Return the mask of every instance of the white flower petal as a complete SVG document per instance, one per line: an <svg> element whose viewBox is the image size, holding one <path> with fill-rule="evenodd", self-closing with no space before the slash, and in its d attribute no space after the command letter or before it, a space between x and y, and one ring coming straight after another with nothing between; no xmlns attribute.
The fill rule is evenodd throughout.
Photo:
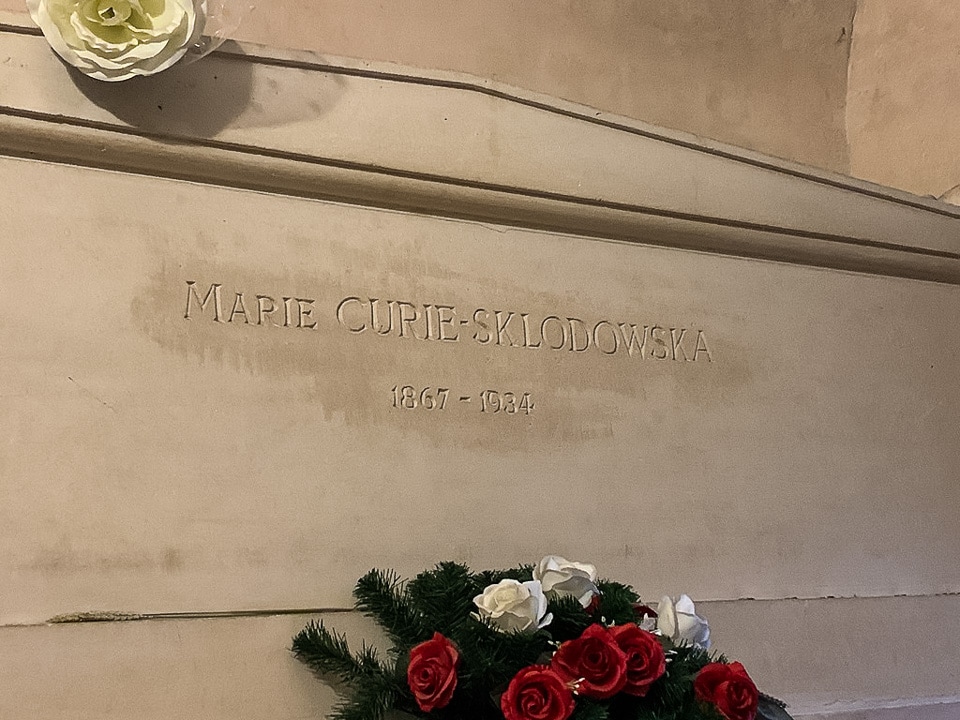
<svg viewBox="0 0 960 720"><path fill-rule="evenodd" d="M675 607L677 612L693 615L695 614L695 605L691 598L687 594L682 594L677 601Z"/></svg>
<svg viewBox="0 0 960 720"><path fill-rule="evenodd" d="M663 596L658 606L657 611L658 616L657 621L657 627L664 636L671 638L675 637L677 626L677 622L674 605L672 599L668 596Z"/></svg>
<svg viewBox="0 0 960 720"><path fill-rule="evenodd" d="M478 610L478 615L497 629L506 632L531 632L545 625L549 620L544 620L547 605L547 601L539 581L522 582L512 579L505 579L484 589L483 593L472 599Z"/></svg>
<svg viewBox="0 0 960 720"><path fill-rule="evenodd" d="M181 59L199 38L206 14L206 0L116 0L108 7L98 0L27 0L28 10L54 51L66 61L86 74L99 80L114 81L124 80L137 75L148 75L165 70Z"/></svg>
<svg viewBox="0 0 960 720"><path fill-rule="evenodd" d="M569 596L576 597L583 607L587 607L598 592L596 584L598 577L596 567L590 564L569 561L561 556L548 555L542 559L533 572L534 579L541 581L545 593L558 597Z"/></svg>
<svg viewBox="0 0 960 720"><path fill-rule="evenodd" d="M675 603L668 595L662 598L658 607L657 626L661 633L676 643L682 643L708 649L710 645L710 635L709 626L706 620L696 614L693 601L686 595L682 595Z"/></svg>

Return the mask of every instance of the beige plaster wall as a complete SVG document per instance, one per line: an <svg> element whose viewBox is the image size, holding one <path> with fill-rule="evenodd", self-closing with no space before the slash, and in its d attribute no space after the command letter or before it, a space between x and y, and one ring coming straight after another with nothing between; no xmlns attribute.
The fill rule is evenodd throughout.
<svg viewBox="0 0 960 720"><path fill-rule="evenodd" d="M939 0L859 0L851 58L847 117L851 170L854 176L917 193L939 195L960 183L960 135L957 131L960 107L960 5Z"/></svg>
<svg viewBox="0 0 960 720"><path fill-rule="evenodd" d="M844 117L847 60L855 0L794 0L772 3L767 0L687 0L665 3L660 0L597 0L587 3L570 0L488 0L482 3L460 3L449 0L402 0L386 3L363 0L263 0L236 34L236 38L272 46L312 50L326 54L392 62L415 67L464 72L792 160L842 172L847 169ZM23 10L23 0L0 0L0 10Z"/></svg>
<svg viewBox="0 0 960 720"><path fill-rule="evenodd" d="M290 635L306 618L275 618L182 619L168 623L111 623L92 626L8 626L0 629L0 646L7 648L0 670L0 716L101 718L114 717L202 717L261 718L272 712L274 717L304 717L330 706L328 688L313 681L303 668L289 660L284 649ZM923 667L926 657L948 658L956 646L956 595L937 595L928 590L926 596L772 601L764 604L743 599L703 605L716 630L720 647L748 663L764 686L777 693L786 687L799 717L871 718L955 718L958 672L946 662ZM700 46L694 39L675 51L675 60L664 54L662 72L652 81L666 85L665 77L694 77L702 97L711 80L693 76L694 64L738 51L731 36L707 26L707 17L701 17L700 36L718 37L717 44ZM759 138L772 142L777 125L768 118L785 96L782 87L778 94L757 94L768 102L740 125L726 119L718 131L732 133L739 127L746 140L712 135L755 148ZM331 53L364 55L373 52L391 37L435 58L451 47L417 35L393 17L395 32L388 38L385 28L367 50L329 49ZM687 96L659 97L678 122L639 115L663 124L723 119L721 115L681 111ZM900 643L901 635L875 631L892 618L920 618L920 634ZM877 155L862 167L888 168L895 181L894 167L899 161L903 177L910 173L917 155ZM924 421L930 433L948 433L951 423L937 423L924 404L917 408L902 404L918 412L917 427ZM268 21L247 28L265 32L274 27L280 36L295 36L295 28L284 28L285 16L278 12ZM535 51L520 47L523 25L512 28L511 40L498 40L522 58ZM557 71L553 80L562 88L575 88L576 72L567 78ZM825 637L833 643L823 663L812 664ZM938 493L926 508L937 504L946 518L950 507ZM896 303L875 303L870 318L885 307L903 307L901 296ZM351 21L361 25L379 17L364 18L362 9L353 13ZM589 26L585 19L580 27L571 22L566 31L572 37ZM738 80L734 89L718 93L728 99L747 86ZM885 660L859 666L858 660L870 653ZM602 86L585 83L577 92L602 91ZM789 14L805 4L783 4L778 9ZM11 87L0 84L0 100L9 100ZM467 23L457 42L469 48ZM522 85L533 85L500 73L499 79ZM889 423L888 432L900 434L905 424ZM46 676L52 659L57 668L56 681ZM922 704L927 710L902 710L899 705ZM776 644L796 649L789 656L776 651ZM588 74L603 78L605 65L600 64ZM547 87L535 86L537 90L572 97ZM549 78L555 67L549 64L540 79ZM951 304L927 301L928 306L946 308ZM548 39L563 38L559 27L556 34L544 33ZM523 80L520 63L509 66ZM921 668L915 672L899 673L900 667ZM867 714L856 707L884 708ZM386 59L418 63L400 55ZM786 132L780 142L797 139ZM952 537L947 522L942 536ZM608 86L605 97L618 97ZM823 150L811 141L810 152ZM852 703L848 714L840 701ZM594 30L599 46L602 28ZM463 60L450 51L448 59ZM738 96L750 107L748 96ZM752 76L744 66L742 77ZM889 577L899 577L895 568ZM788 153L759 147L778 154Z"/></svg>
<svg viewBox="0 0 960 720"><path fill-rule="evenodd" d="M712 3L606 0L590 3L497 0L466 5L440 0L389 3L307 0L286 11L286 0L271 0L254 9L235 37L271 46L314 50L328 54L470 73L667 127L689 132L919 194L939 195L960 182L960 136L955 132L957 108L960 104L959 6L937 0L868 0L767 2L763 0L724 0ZM0 0L0 11L24 13L23 0Z"/></svg>

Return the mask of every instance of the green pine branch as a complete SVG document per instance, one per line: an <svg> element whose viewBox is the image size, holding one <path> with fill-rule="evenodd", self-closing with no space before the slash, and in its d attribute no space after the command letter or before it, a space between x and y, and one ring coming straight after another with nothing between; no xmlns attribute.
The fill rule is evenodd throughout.
<svg viewBox="0 0 960 720"><path fill-rule="evenodd" d="M579 637L582 632L596 621L587 612L576 597L566 596L550 600L548 610L553 614L553 618L547 629L555 641L561 642Z"/></svg>
<svg viewBox="0 0 960 720"><path fill-rule="evenodd" d="M472 598L481 591L477 589L477 580L465 565L451 562L445 562L437 565L434 569L421 573L407 585L407 592L412 605L421 616L431 619L428 637L434 632L438 632L451 638L463 624L472 621L471 613L476 611Z"/></svg>
<svg viewBox="0 0 960 720"><path fill-rule="evenodd" d="M478 572L475 576L480 591L489 585L496 584L505 579L513 579L521 582L530 581L533 577L534 565L524 564L514 568L499 570L489 570Z"/></svg>
<svg viewBox="0 0 960 720"><path fill-rule="evenodd" d="M395 681L396 670L388 668L381 662L375 649L365 644L357 654L351 653L345 636L326 628L322 622L313 621L294 637L292 648L294 655L319 675L349 688L349 696L334 708L330 720L380 720L388 709L394 706L398 695L402 690Z"/></svg>
<svg viewBox="0 0 960 720"><path fill-rule="evenodd" d="M581 698L577 698L575 708L570 720L608 720L609 716L609 712L607 703L603 703L580 697Z"/></svg>
<svg viewBox="0 0 960 720"><path fill-rule="evenodd" d="M462 665L459 683L466 694L477 694L502 691L517 672L524 667L541 662L551 649L549 636L546 632L528 633L503 633L476 619L458 628L454 641L469 660Z"/></svg>
<svg viewBox="0 0 960 720"><path fill-rule="evenodd" d="M326 628L322 622L313 621L296 635L293 641L292 650L297 658L306 664L318 674L332 677L341 682L353 686L359 686L372 677L387 676L387 670L381 663L374 648L364 645L356 655L351 653L345 636Z"/></svg>
<svg viewBox="0 0 960 720"><path fill-rule="evenodd" d="M383 678L379 681L372 681L368 680L358 686L353 696L337 705L333 710L330 716L330 720L382 720L387 711L394 707L396 696L396 690Z"/></svg>
<svg viewBox="0 0 960 720"><path fill-rule="evenodd" d="M616 624L620 625L637 621L634 604L640 601L639 595L628 585L606 580L600 580L597 585L600 592L600 603L598 613L608 624Z"/></svg>
<svg viewBox="0 0 960 720"><path fill-rule="evenodd" d="M696 676L703 667L712 661L725 662L723 655L712 655L703 649L685 644L675 645L668 640L662 639L669 658L666 674L651 686L644 705L651 710L653 718L657 720L715 720L718 715L708 706L704 706L696 700L693 690L693 686Z"/></svg>
<svg viewBox="0 0 960 720"><path fill-rule="evenodd" d="M354 590L357 609L376 620L395 644L402 646L411 646L429 638L433 630L425 626L422 613L416 609L403 582L395 572L374 569L359 579Z"/></svg>

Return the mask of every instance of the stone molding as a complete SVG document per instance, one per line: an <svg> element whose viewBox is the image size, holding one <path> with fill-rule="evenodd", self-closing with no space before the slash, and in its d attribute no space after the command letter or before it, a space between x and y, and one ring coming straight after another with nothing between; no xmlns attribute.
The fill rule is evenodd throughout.
<svg viewBox="0 0 960 720"><path fill-rule="evenodd" d="M609 239L885 275L960 284L960 209L930 198L922 198L474 78L235 44L196 65L120 87L100 84L66 70L36 31L7 16L0 18L0 40L12 60L0 65L0 153L302 197L318 198Z"/></svg>

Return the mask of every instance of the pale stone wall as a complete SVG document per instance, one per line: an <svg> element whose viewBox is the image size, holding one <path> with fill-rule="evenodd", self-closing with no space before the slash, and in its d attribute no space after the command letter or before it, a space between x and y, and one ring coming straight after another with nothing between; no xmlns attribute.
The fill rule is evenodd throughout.
<svg viewBox="0 0 960 720"><path fill-rule="evenodd" d="M844 124L847 58L855 0L772 2L768 0L740 0L664 2L660 0L560 0L457 2L450 0L404 0L393 2L342 0L262 0L235 37L269 46L310 50L329 55L392 62L412 67L457 71L497 81L822 168L846 171L847 159ZM0 10L22 10L24 0L0 0Z"/></svg>
<svg viewBox="0 0 960 720"><path fill-rule="evenodd" d="M960 64L956 59L956 39L960 33L960 8L937 0L856 0L773 3L763 0L726 0L717 3L604 0L593 3L500 0L466 5L444 1L383 3L334 0L297 3L290 11L285 0L270 0L254 10L235 37L275 47L307 49L331 55L392 62L408 66L465 72L627 116L920 194L938 195L960 183L960 143L955 120L960 103L954 88L960 86ZM23 14L23 0L0 0L0 10Z"/></svg>
<svg viewBox="0 0 960 720"><path fill-rule="evenodd" d="M960 48L960 4L938 0L860 0L855 23L847 115L852 175L919 194L939 195L960 183Z"/></svg>
<svg viewBox="0 0 960 720"><path fill-rule="evenodd" d="M720 329L721 347L738 346L733 373L718 361L718 389L662 376L645 384L663 441L663 463L638 470L626 461L613 476L655 487L662 467L686 483L682 534L707 538L686 548L681 570L669 571L673 536L659 528L622 552L605 536L589 547L570 521L551 538L654 595L681 586L704 598L719 648L744 661L766 689L786 695L801 716L880 720L956 718L960 679L949 661L960 641L955 561L957 388L956 274L937 270L957 257L955 217L933 206L851 185L840 202L834 177L797 175L647 140L561 112L544 121L529 105L497 102L482 93L385 89L350 76L291 80L278 68L242 69L243 62L131 88L75 88L36 38L0 35L0 103L25 111L5 116L0 141L13 153L137 171L138 157L156 174L209 181L311 196L412 206L423 199L385 182L364 198L357 177L316 175L291 166L304 157L365 171L389 164L419 178L455 178L432 215L473 213L494 225L435 219L398 233L391 227L421 222L379 211L355 226L341 220L357 208L4 158L2 179L18 223L4 235L7 307L38 297L43 312L4 320L4 435L0 617L0 718L299 718L323 714L334 698L284 650L307 616L269 617L269 608L339 607L356 572L385 561L423 565L427 557L384 558L401 545L358 541L337 558L317 549L318 530L298 545L288 532L334 504L326 499L303 515L276 478L302 477L298 497L343 480L344 468L289 461L312 440L287 419L297 402L331 393L329 384L305 382L288 365L255 394L256 407L286 434L261 453L251 440L241 457L219 441L262 431L244 419L253 377L269 375L274 354L201 354L143 329L183 297L143 291L183 262L237 278L254 277L264 268L314 287L300 266L328 268L343 252L372 273L360 240L393 248L396 293L430 290L441 255L455 269L466 252L510 257L509 242L525 248L531 271L496 269L497 291L526 292L538 276L541 294L598 309L618 303L701 317ZM792 135L768 120L725 124L673 95L659 121L689 130L700 121L716 136L776 153ZM264 616L48 626L41 621L59 610L205 611L235 613L254 607ZM525 57L489 75L584 102L597 90ZM395 19L396 38L417 38L387 59L459 69L462 60ZM614 458L629 441L609 442L642 407L627 401L614 419L572 439L578 413L552 428L588 448L608 443ZM569 232L716 250L717 228L727 253L762 256L760 261L587 241ZM612 214L652 208L705 220L685 235L668 221L638 226ZM673 62L680 82L708 59L736 54L731 35ZM436 447L408 453L408 473L436 506L451 493L416 464ZM860 171L906 177L915 159L877 154L858 159ZM581 203L574 214L515 202L526 187ZM212 398L210 406L242 421L232 426L215 412L200 417L191 402L216 384L238 404ZM460 189L507 182L519 192L480 203ZM569 487L598 464L560 463L549 478ZM503 553L464 542L448 554L496 564ZM605 273L581 288L570 265L598 272L615 254L619 286ZM345 404L323 417L301 406L303 423L357 422ZM384 506L379 492L355 497L342 485L357 517ZM270 151L245 163L204 141L213 135L231 147ZM69 233L59 221L77 186L88 192ZM894 245L919 263L896 273L882 255ZM555 251L569 269L544 279L535 263ZM157 137L193 138L189 164ZM299 31L276 14L255 28L290 36ZM362 634L370 628L350 614L332 613L333 624ZM160 451L204 436L205 455ZM206 92L220 92L222 113L195 112ZM777 108L784 94L751 95L740 85L728 91L750 105L763 95ZM451 296L477 284L472 274L441 286ZM377 443L370 440L336 456L344 466ZM374 54L393 37L382 28L370 48L344 54ZM585 21L550 32L575 43ZM330 255L318 255L316 235L329 232ZM566 225L567 235L536 234L552 222ZM677 417L693 401L710 404L687 419ZM470 71L479 75L496 53L489 49ZM931 336L939 343L931 360L920 350ZM586 203L595 197L617 205L600 211ZM618 519L617 528L638 532L632 517ZM118 221L110 201L117 201L131 211ZM377 17L354 13L358 23L376 27ZM44 187L43 201L32 209L33 187ZM521 67L544 68L534 83ZM624 99L601 87L603 103ZM284 520L252 526L273 512ZM405 431L426 432L423 417ZM287 166L265 160L289 155Z"/></svg>
<svg viewBox="0 0 960 720"><path fill-rule="evenodd" d="M853 1L772 3L767 0L740 0L663 2L659 0L598 0L587 3L571 0L493 0L477 4L438 0L379 3L348 0L317 0L302 10L287 12L260 9L240 34L244 39L270 44L280 43L337 55L390 61L412 66L460 71L579 102L601 109L821 167L842 170L846 167L843 114Z"/></svg>

